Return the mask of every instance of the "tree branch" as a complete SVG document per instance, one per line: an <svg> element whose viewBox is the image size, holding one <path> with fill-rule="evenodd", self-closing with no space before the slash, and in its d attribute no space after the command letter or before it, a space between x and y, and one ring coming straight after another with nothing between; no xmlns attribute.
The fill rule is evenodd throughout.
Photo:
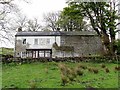
<svg viewBox="0 0 120 90"><path fill-rule="evenodd" d="M118 26L120 23L120 22L115 25L116 26Z"/></svg>
<svg viewBox="0 0 120 90"><path fill-rule="evenodd" d="M116 30L115 33L119 32L120 30Z"/></svg>

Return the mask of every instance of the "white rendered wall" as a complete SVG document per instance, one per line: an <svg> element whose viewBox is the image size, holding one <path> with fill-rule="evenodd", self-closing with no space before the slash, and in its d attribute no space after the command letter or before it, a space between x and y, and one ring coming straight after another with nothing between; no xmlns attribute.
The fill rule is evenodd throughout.
<svg viewBox="0 0 120 90"><path fill-rule="evenodd" d="M26 39L26 43L30 44L29 45L28 49L51 49L54 42L56 41L59 46L60 46L60 36L56 36L56 39L55 38L55 36L17 36L16 40L21 40ZM38 39L38 43L37 46L34 42L35 39ZM50 41L50 43L47 43L47 39L51 40Z"/></svg>
<svg viewBox="0 0 120 90"><path fill-rule="evenodd" d="M120 39L120 31L117 33L117 39ZM120 15L120 6L119 4L118 7L118 15ZM120 24L118 26L118 30L120 30ZM118 2L120 5L120 1L118 0ZM119 21L118 19L118 23L120 23L120 19Z"/></svg>
<svg viewBox="0 0 120 90"><path fill-rule="evenodd" d="M117 39L120 39L120 32L119 30Z"/></svg>

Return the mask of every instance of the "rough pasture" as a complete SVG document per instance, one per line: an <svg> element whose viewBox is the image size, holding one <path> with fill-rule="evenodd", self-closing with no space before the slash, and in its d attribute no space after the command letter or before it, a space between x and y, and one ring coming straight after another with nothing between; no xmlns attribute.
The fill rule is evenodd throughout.
<svg viewBox="0 0 120 90"><path fill-rule="evenodd" d="M105 67L104 69L103 67L103 63L84 62L75 63L67 62L34 62L36 63L24 64L20 64L22 63L17 64L13 63L5 64L2 65L2 88L118 88L118 73L120 70L115 68L118 68L118 64L110 63L104 63ZM71 70L75 72L73 73L68 75L71 75L70 77L66 75L68 74L63 74L63 70L62 71L61 67L66 69L66 71L64 73L71 73ZM82 72L82 74L78 75L81 70ZM106 72L106 69L109 69L109 72ZM77 76L73 77L72 76L72 75L73 74ZM64 66L65 64L65 68ZM64 84L63 82L64 80ZM84 67L86 68L83 68Z"/></svg>

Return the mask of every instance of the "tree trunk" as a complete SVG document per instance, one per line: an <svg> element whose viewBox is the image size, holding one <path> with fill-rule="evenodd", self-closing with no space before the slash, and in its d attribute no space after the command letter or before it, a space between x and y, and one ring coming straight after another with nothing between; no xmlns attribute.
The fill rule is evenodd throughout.
<svg viewBox="0 0 120 90"><path fill-rule="evenodd" d="M110 45L109 36L105 34L104 34L100 37L102 38L102 42L104 50L104 54L107 55L111 54L110 53Z"/></svg>
<svg viewBox="0 0 120 90"><path fill-rule="evenodd" d="M115 47L114 49L115 41L115 36L113 36L111 37L110 48L110 52L113 57L115 54Z"/></svg>
<svg viewBox="0 0 120 90"><path fill-rule="evenodd" d="M110 37L110 38L109 40L109 35L105 35L105 33L102 37L102 42L104 49L105 55L114 56L115 54L114 41L115 43L115 37Z"/></svg>

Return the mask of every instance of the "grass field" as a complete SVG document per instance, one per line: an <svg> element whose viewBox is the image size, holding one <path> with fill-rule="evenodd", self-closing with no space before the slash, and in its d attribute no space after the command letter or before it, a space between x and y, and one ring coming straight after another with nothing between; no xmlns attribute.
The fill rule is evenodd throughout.
<svg viewBox="0 0 120 90"><path fill-rule="evenodd" d="M2 68L2 88L87 88L91 87L96 88L118 88L118 70L117 72L114 68L118 65L116 64L110 63L106 63L105 66L111 71L107 73L106 73L104 68L101 67L101 63L90 63L81 62L80 64L88 67L87 68L87 69L82 69L83 73L83 75L82 76L78 76L72 81L69 80L65 85L62 85L61 74L60 68L58 67L58 63L54 62L47 62L43 63L39 62L34 62L36 63L25 64L21 64L15 65L12 63L8 65L3 65ZM79 64L77 63L64 62L64 64L68 67L74 68L75 67ZM97 68L99 72L96 74L92 72L89 71L88 68L91 68L89 67L96 68Z"/></svg>

